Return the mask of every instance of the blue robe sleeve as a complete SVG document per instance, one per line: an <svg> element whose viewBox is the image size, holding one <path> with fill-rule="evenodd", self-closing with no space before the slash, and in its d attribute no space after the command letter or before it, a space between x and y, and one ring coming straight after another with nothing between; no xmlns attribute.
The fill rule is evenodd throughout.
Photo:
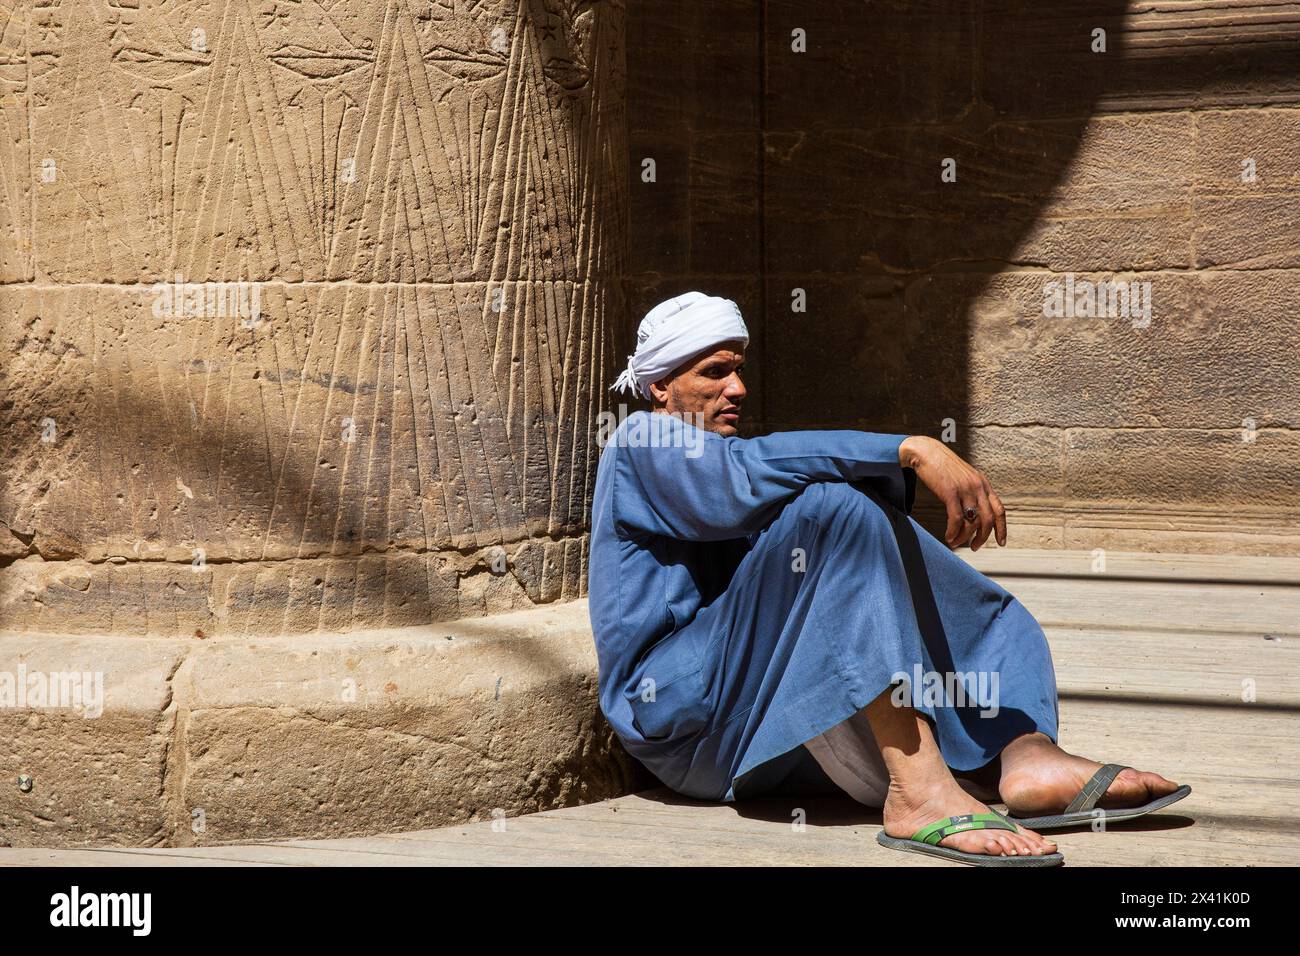
<svg viewBox="0 0 1300 956"><path fill-rule="evenodd" d="M899 466L899 447L907 435L870 433L854 430L806 430L786 432L750 439L718 436L667 414L642 413L646 420L612 442L619 445L612 494L614 526L624 538L647 532L687 541L716 541L749 536L764 527L784 503L817 481L870 481L886 500L905 513L911 512L915 494L915 471Z"/></svg>

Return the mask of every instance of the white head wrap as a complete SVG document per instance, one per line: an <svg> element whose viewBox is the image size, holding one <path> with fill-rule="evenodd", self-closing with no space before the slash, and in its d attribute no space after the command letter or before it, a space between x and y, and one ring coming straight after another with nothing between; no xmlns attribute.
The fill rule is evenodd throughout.
<svg viewBox="0 0 1300 956"><path fill-rule="evenodd" d="M610 389L637 390L645 399L652 399L648 385L661 379L688 360L711 346L738 339L748 346L749 335L738 306L732 300L692 291L666 300L649 311L638 326L636 351L629 358L627 366Z"/></svg>

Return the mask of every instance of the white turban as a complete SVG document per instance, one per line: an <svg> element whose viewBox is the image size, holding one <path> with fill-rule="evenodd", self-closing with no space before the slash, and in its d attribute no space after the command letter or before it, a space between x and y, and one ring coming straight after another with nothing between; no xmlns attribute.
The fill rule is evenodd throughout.
<svg viewBox="0 0 1300 956"><path fill-rule="evenodd" d="M749 335L738 306L732 300L692 291L666 300L649 311L638 326L636 351L629 358L628 365L610 389L634 389L648 400L652 398L648 385L660 380L691 358L712 346L737 339L748 345Z"/></svg>

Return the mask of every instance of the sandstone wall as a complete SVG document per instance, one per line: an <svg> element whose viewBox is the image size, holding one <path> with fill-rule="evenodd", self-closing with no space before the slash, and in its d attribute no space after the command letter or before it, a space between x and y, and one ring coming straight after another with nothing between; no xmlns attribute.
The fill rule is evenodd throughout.
<svg viewBox="0 0 1300 956"><path fill-rule="evenodd" d="M623 13L621 0L366 0L289 3L17 0L0 8L0 406L0 629L200 637L349 630L464 617L581 595L595 448L591 424L614 361L610 332L624 313L621 278L626 221ZM181 282L224 295L189 299Z"/></svg>
<svg viewBox="0 0 1300 956"><path fill-rule="evenodd" d="M635 316L666 295L697 286L736 298L752 328L750 431L805 427L846 427L942 435L948 419L956 448L988 472L1013 512L1012 545L1300 554L1300 312L1300 3L954 1L950 2L724 0L708 5L679 2L630 9L629 106L632 145L630 303ZM1045 316L1049 283L1076 280L1150 283L1151 315ZM656 182L639 176L646 157L656 160ZM917 513L932 521L934 502L922 494ZM806 312L792 312L792 293L805 292ZM806 53L792 51L795 30L806 35ZM955 160L955 180L942 180L944 159ZM1105 30L1105 52L1093 52L1096 29Z"/></svg>
<svg viewBox="0 0 1300 956"><path fill-rule="evenodd" d="M512 815L627 793L642 772L619 749L596 704L594 647L581 597L596 448L593 425L618 353L626 227L623 0L276 0L19 0L0 4L0 772L0 845L185 845L267 837L376 833Z"/></svg>

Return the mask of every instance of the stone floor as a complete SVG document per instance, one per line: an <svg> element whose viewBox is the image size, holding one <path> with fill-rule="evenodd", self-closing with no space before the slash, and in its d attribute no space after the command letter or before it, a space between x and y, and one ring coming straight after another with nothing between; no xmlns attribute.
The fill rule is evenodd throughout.
<svg viewBox="0 0 1300 956"><path fill-rule="evenodd" d="M1114 866L1300 864L1300 559L1223 557L1210 555L1108 555L1105 572L1093 571L1091 554L1054 551L993 551L967 557L1019 597L1044 625L1054 650L1061 701L1062 744L1087 756L1153 769L1194 788L1190 797L1160 813L1097 833L1080 829L1054 834L1069 864ZM0 849L0 866L386 865L956 865L880 848L874 841L881 817L847 799L766 799L731 805L702 803L655 790L590 805L448 828L359 838L181 849Z"/></svg>

